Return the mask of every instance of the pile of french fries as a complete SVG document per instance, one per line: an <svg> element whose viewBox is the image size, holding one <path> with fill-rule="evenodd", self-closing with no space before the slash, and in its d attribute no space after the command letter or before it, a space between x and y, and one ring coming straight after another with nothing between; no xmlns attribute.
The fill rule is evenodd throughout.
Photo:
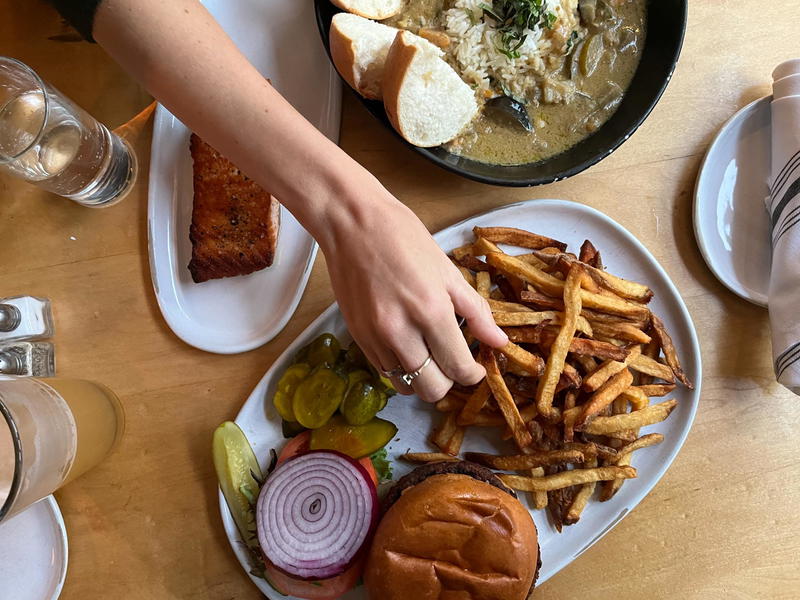
<svg viewBox="0 0 800 600"><path fill-rule="evenodd" d="M665 420L678 403L673 398L651 403L651 398L667 396L679 383L693 388L680 365L674 345L661 320L647 308L653 294L646 285L618 278L604 270L600 253L588 239L582 245L578 256L567 252L565 243L519 229L502 227L474 228L475 241L454 250L451 257L467 281L490 303L496 323L507 333L510 342L499 351L476 342L465 327L465 336L486 370L486 379L471 388L455 388L435 406L445 416L431 438L439 452L408 452L403 458L415 463L457 459L467 427L496 427L503 439L512 439L519 451L511 456L466 452L463 458L497 470L518 472L499 476L511 488L531 493L535 508L547 508L557 530L577 522L599 483L601 502L612 498L626 479L637 477L631 462L634 451L663 442L661 433L639 434L639 429ZM522 255L505 254L497 244L527 249Z"/></svg>

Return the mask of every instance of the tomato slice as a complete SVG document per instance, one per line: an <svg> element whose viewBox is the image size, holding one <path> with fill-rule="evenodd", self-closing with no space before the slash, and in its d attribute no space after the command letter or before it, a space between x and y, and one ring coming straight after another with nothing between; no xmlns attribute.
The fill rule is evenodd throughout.
<svg viewBox="0 0 800 600"><path fill-rule="evenodd" d="M278 465L296 455L310 450L311 431L305 431L290 439L279 454L277 462ZM373 483L377 488L378 482L378 478L372 462L369 457L364 457L358 461L367 472Z"/></svg>
<svg viewBox="0 0 800 600"><path fill-rule="evenodd" d="M344 572L336 577L323 580L310 581L295 579L266 562L265 566L266 574L271 584L281 593L309 600L336 600L357 585L363 570L364 564L363 558L358 560Z"/></svg>

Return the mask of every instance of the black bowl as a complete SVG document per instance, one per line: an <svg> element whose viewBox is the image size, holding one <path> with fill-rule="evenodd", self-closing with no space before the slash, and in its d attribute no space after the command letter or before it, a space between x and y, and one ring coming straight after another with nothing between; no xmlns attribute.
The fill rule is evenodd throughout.
<svg viewBox="0 0 800 600"><path fill-rule="evenodd" d="M546 184L575 175L598 162L613 152L636 130L650 113L662 95L671 77L681 50L686 24L688 0L648 0L647 33L645 45L637 71L617 111L598 131L563 153L542 161L515 166L506 166L483 163L449 153L441 147L421 148L408 143L395 132L386 115L382 102L365 99L353 91L370 113L379 120L408 146L440 167L471 179L487 184L519 187ZM329 54L329 32L331 19L339 10L327 0L315 0L315 9L318 26L325 47Z"/></svg>

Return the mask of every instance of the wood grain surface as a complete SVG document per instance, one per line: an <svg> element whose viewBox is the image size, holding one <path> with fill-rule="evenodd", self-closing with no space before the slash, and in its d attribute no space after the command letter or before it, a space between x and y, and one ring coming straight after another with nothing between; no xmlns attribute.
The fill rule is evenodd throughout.
<svg viewBox="0 0 800 600"><path fill-rule="evenodd" d="M800 462L797 457L800 400L773 381L767 312L736 297L717 282L700 257L691 227L692 192L700 161L717 128L741 105L770 93L771 69L780 61L796 56L799 1L706 0L690 2L689 27L681 60L667 92L645 124L616 153L583 174L557 184L531 189L507 189L477 184L437 169L398 142L345 92L340 145L377 176L434 231L478 212L528 198L562 198L584 203L611 215L644 242L677 284L698 327L705 369L701 405L686 444L668 473L639 507L606 537L538 590L538 599L751 598L787 599L800 597ZM333 299L321 254L298 311L284 331L266 346L240 356L218 356L189 348L172 334L159 313L150 280L145 223L148 167L152 122L144 118L127 128L140 160L142 174L131 197L109 210L88 210L0 174L0 295L35 294L53 299L59 374L102 381L119 393L127 413L127 430L120 449L100 466L57 494L70 535L70 564L63 599L255 599L261 597L231 553L218 516L216 483L210 456L211 433L217 424L232 417L273 360ZM125 123L152 102L96 45L77 41L43 0L0 0L0 54L18 57L110 127Z"/></svg>

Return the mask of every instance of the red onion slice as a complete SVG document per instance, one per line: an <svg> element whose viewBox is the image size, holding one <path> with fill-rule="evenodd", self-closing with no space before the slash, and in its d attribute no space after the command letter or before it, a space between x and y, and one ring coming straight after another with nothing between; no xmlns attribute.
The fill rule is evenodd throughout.
<svg viewBox="0 0 800 600"><path fill-rule="evenodd" d="M280 465L270 476L262 488L257 504L256 521L259 542L266 559L276 567L297 578L318 580L333 577L342 573L350 566L370 536L378 514L377 493L368 474L356 461L340 453L326 450L308 452L297 456Z"/></svg>

